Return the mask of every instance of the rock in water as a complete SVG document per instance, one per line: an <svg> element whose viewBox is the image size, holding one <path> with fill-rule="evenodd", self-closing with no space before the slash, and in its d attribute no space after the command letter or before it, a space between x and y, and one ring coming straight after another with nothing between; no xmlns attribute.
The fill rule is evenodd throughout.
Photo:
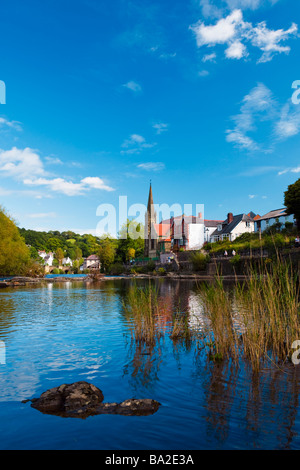
<svg viewBox="0 0 300 470"><path fill-rule="evenodd" d="M93 385L83 381L70 384L65 384L45 391L39 398L30 400L32 407L46 414L51 414L63 417L76 417L84 419L89 416L103 414L118 414L130 416L144 416L152 414L158 410L160 403L151 399L132 399L126 400L120 403L102 403L104 398L102 391Z"/></svg>
<svg viewBox="0 0 300 470"><path fill-rule="evenodd" d="M83 381L82 381L71 384L65 384L48 390L41 395L40 398L32 400L32 407L44 413L61 415L62 416L69 416L79 414L92 414L95 410L102 402L104 398L102 391L93 385Z"/></svg>
<svg viewBox="0 0 300 470"><path fill-rule="evenodd" d="M149 415L154 413L159 409L160 403L152 399L129 399L117 405L117 414L142 416Z"/></svg>

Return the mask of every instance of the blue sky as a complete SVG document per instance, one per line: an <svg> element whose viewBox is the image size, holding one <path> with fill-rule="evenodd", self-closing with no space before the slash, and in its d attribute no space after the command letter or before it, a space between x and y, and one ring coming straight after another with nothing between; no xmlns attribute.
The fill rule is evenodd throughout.
<svg viewBox="0 0 300 470"><path fill-rule="evenodd" d="M300 177L299 149L300 139L300 105L292 102L293 82L300 79L300 4L294 0L152 0L116 1L82 0L65 1L11 0L1 5L1 56L0 79L6 83L6 104L0 104L0 202L23 228L93 232L99 221L95 211L100 204L110 203L118 207L118 196L128 196L128 205L147 202L149 183L151 178L155 203L205 204L205 218L224 219L228 212L240 213L252 211L261 214L283 206L283 191Z"/></svg>

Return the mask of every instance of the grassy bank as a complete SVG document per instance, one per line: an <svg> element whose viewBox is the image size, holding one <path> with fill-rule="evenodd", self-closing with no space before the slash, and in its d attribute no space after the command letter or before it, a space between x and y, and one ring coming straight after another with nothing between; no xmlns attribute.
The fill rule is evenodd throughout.
<svg viewBox="0 0 300 470"><path fill-rule="evenodd" d="M274 232L269 232L263 233L260 240L258 233L245 233L232 242L230 241L221 241L206 244L204 248L211 256L224 254L225 250L230 254L234 249L236 253L251 253L252 250L256 251L267 250L270 255L275 254L279 250L289 249L294 247L294 242L296 234L295 230L288 231L284 230L278 233Z"/></svg>

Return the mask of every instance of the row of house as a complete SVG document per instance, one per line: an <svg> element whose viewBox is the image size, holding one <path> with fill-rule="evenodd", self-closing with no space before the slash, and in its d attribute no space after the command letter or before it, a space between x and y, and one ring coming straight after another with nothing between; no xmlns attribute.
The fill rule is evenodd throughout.
<svg viewBox="0 0 300 470"><path fill-rule="evenodd" d="M82 271L86 269L95 269L99 270L100 268L100 260L98 256L94 254L93 254L88 257L83 259L83 263L80 267L81 272ZM43 250L44 251L38 251L39 256L44 260L44 266L48 266L51 267L53 266L53 262L55 258L55 254L52 252L47 253ZM70 257L66 257L62 259L61 266L65 267L69 266L71 267L73 266L73 262Z"/></svg>
<svg viewBox="0 0 300 470"><path fill-rule="evenodd" d="M44 260L44 265L47 266L53 266L53 262L55 258L55 254L52 252L47 252L43 250L42 251L38 251L38 255ZM65 257L62 261L62 266L72 266L72 261L69 257Z"/></svg>
<svg viewBox="0 0 300 470"><path fill-rule="evenodd" d="M213 220L203 219L201 213L196 216L186 216L185 214L165 220L157 224L153 200L152 188L150 183L147 211L145 217L145 250L144 255L148 258L156 258L160 253L196 250L201 249L205 243L228 240L233 241L244 233L261 232L275 224L280 224L284 227L286 223L295 224L294 216L286 214L285 209L273 210L262 216L252 212L235 215L229 212L225 220Z"/></svg>

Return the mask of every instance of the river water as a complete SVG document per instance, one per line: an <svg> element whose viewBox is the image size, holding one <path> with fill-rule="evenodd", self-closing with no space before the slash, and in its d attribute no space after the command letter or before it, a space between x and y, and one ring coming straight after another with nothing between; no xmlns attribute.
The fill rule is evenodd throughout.
<svg viewBox="0 0 300 470"><path fill-rule="evenodd" d="M70 449L143 450L247 449L300 449L299 391L300 377L297 368L291 366L283 371L268 363L258 376L253 374L246 364L241 363L237 366L229 362L214 363L203 358L194 344L174 341L167 335L158 344L151 347L140 347L131 339L130 322L123 309L123 301L132 280L115 280L92 284L82 282L44 283L31 287L0 290L0 339L2 347L0 366L0 414L1 432L0 449ZM81 380L91 382L102 390L107 402L120 402L129 398L153 398L161 403L159 410L151 416L131 416L103 415L91 417L84 420L46 415L30 407L30 403L22 404L22 400L37 397L46 390L64 383L72 383ZM171 311L178 302L189 316L189 325L192 330L204 321L200 296L194 282L161 280L156 282L162 301ZM169 321L168 314L162 320L167 327Z"/></svg>

